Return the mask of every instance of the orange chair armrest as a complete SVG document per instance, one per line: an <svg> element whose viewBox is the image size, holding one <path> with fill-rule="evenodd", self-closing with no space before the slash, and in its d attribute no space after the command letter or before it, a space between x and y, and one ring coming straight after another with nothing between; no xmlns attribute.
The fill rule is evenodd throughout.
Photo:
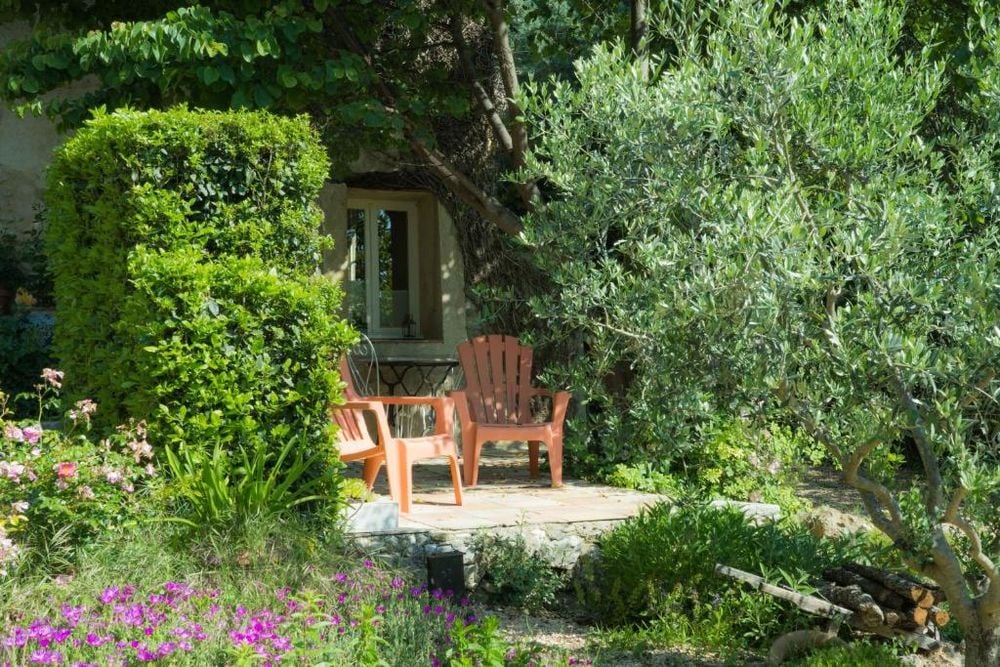
<svg viewBox="0 0 1000 667"><path fill-rule="evenodd" d="M461 390L454 390L449 392L449 396L454 402L455 407L458 413L460 421L463 426L472 423L472 420L467 397L465 391Z"/></svg>
<svg viewBox="0 0 1000 667"><path fill-rule="evenodd" d="M447 396L418 396L414 397L404 396L379 396L370 398L388 405L413 406L430 405L434 410L435 424L434 433L440 435L451 435L453 428L453 414L455 407L453 399Z"/></svg>

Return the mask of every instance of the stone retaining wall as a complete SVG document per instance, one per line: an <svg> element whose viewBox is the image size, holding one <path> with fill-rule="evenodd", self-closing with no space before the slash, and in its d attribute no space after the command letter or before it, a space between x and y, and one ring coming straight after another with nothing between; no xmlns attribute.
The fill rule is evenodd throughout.
<svg viewBox="0 0 1000 667"><path fill-rule="evenodd" d="M351 537L365 551L382 555L398 565L423 569L427 556L436 553L458 551L464 554L466 585L473 588L479 580L476 563L476 556L472 548L473 537L478 533L487 532L493 535L513 537L519 535L523 537L527 549L537 554L553 567L570 571L580 558L594 549L598 536L618 524L621 520L604 521L507 526L469 530L428 530L403 528L385 532L355 533Z"/></svg>

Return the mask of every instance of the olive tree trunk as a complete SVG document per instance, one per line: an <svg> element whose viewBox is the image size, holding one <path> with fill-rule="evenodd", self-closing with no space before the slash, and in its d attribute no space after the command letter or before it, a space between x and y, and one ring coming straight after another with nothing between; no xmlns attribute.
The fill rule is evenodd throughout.
<svg viewBox="0 0 1000 667"><path fill-rule="evenodd" d="M990 627L965 627L965 646L964 657L966 667L995 667L1000 664L1000 625L995 624Z"/></svg>

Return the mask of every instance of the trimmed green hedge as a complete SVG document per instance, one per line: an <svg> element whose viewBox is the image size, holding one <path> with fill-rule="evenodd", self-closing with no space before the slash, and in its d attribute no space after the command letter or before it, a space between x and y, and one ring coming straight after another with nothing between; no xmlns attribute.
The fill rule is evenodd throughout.
<svg viewBox="0 0 1000 667"><path fill-rule="evenodd" d="M275 275L260 258L223 257L211 263L200 262L201 255L193 248L166 252L139 248L133 253L128 266L135 290L124 299L116 337L133 350L129 373L142 380L142 389L125 396L123 403L129 415L141 415L153 422L156 444L178 447L190 443L254 444L265 441L284 442L293 437L305 444L330 443L328 406L339 387L339 378L324 358L345 345L345 325L329 316L338 310L340 291L323 277Z"/></svg>
<svg viewBox="0 0 1000 667"><path fill-rule="evenodd" d="M327 173L326 155L306 118L282 118L261 112L198 112L179 108L167 111L99 113L58 151L49 173L47 242L54 272L57 314L54 345L71 399L90 397L98 401L100 424L108 426L130 417L147 420L153 446L205 451L220 447L232 453L258 451L262 444L279 449L294 440L298 451L320 453L336 467L337 459L326 410L340 388L334 361L349 344L354 333L337 317L341 291L316 273L324 241L318 233L322 213L314 203Z"/></svg>
<svg viewBox="0 0 1000 667"><path fill-rule="evenodd" d="M57 152L49 172L47 245L53 268L58 313L54 343L71 398L92 397L101 405L101 423L112 424L125 418L124 401L132 393L145 391L146 378L137 374L132 360L136 351L121 336L129 327L121 319L123 301L132 291L129 259L138 245L154 251L197 247L205 261L224 255L257 256L280 275L310 273L318 263L321 241L317 233L322 215L314 203L327 171L326 155L305 118L288 119L261 113L195 112L180 108L167 111L99 113Z"/></svg>

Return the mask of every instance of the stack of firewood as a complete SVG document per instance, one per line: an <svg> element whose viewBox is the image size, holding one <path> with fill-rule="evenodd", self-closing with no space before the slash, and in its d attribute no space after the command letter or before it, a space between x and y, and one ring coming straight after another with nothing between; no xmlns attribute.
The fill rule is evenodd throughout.
<svg viewBox="0 0 1000 667"><path fill-rule="evenodd" d="M935 628L945 626L950 620L948 612L936 606L945 599L943 593L938 587L912 579L905 575L890 572L855 563L850 563L843 566L829 569L823 572L824 581L818 590L828 601L853 611L851 622L858 629L875 631L889 629L923 634Z"/></svg>

